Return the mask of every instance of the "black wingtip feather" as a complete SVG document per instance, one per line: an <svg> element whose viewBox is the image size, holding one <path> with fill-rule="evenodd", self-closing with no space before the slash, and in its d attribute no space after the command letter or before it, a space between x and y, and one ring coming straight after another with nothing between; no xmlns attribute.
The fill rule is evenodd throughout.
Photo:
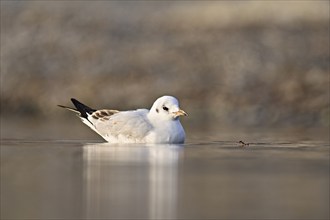
<svg viewBox="0 0 330 220"><path fill-rule="evenodd" d="M88 114L86 113L91 114L97 110L95 110L83 104L77 100L73 98L71 98L71 100L74 105L80 113L81 114L80 116L85 118L89 117L86 115Z"/></svg>

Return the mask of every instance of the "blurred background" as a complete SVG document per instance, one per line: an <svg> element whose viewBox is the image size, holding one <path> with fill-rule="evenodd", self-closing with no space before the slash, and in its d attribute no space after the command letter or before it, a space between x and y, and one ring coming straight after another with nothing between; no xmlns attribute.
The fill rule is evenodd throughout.
<svg viewBox="0 0 330 220"><path fill-rule="evenodd" d="M156 98L165 94L176 96L180 101L181 106L190 116L182 119L189 140L202 139L207 136L225 138L226 132L234 135L238 132L292 132L317 138L329 138L329 1L186 1L140 1L1 1L1 138L96 138L98 137L69 112L59 109L56 104L71 105L70 98L74 97L94 108L107 108L121 110L150 107Z"/></svg>

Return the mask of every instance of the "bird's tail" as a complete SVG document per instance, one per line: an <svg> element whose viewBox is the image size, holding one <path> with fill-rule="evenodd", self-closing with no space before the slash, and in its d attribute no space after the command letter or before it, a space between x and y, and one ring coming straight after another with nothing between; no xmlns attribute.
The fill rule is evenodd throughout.
<svg viewBox="0 0 330 220"><path fill-rule="evenodd" d="M97 110L95 110L83 104L77 100L73 98L71 98L72 103L73 103L76 108L76 109L69 107L61 105L57 105L60 107L67 109L76 113L78 113L79 116L87 119L88 116L87 113L90 114L91 114Z"/></svg>

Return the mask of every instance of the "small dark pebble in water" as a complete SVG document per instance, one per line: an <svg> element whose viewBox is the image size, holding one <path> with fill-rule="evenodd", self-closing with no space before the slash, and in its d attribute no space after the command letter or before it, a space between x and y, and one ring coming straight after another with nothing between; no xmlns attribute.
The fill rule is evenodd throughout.
<svg viewBox="0 0 330 220"><path fill-rule="evenodd" d="M243 145L240 146L242 147L249 146L249 143L246 143L242 141L237 142Z"/></svg>

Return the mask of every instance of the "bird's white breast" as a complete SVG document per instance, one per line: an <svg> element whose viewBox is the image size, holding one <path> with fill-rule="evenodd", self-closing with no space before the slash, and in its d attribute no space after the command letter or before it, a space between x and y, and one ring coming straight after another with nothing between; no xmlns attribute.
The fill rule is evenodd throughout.
<svg viewBox="0 0 330 220"><path fill-rule="evenodd" d="M157 124L154 128L154 130L147 135L146 140L149 143L162 143L175 144L179 144L184 143L185 139L185 133L183 128L179 120L174 120L176 121L168 121L161 123L161 122Z"/></svg>

